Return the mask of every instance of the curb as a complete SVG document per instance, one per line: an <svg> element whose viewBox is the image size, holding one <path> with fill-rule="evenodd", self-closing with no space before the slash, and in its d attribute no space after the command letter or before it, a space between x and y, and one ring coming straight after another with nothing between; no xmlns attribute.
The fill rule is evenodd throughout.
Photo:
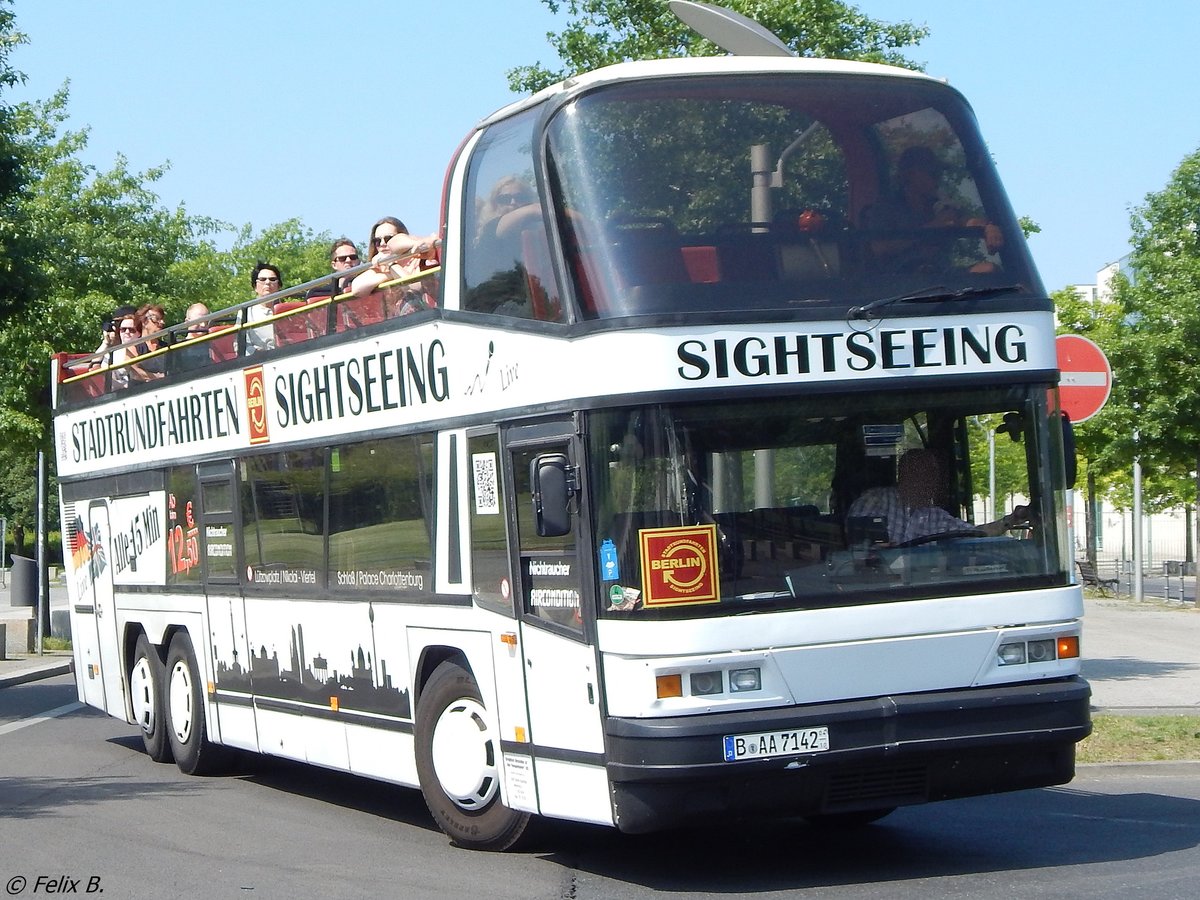
<svg viewBox="0 0 1200 900"><path fill-rule="evenodd" d="M1200 769L1200 760L1162 760L1158 761L1128 762L1076 763L1076 777L1083 775L1117 775L1194 776Z"/></svg>
<svg viewBox="0 0 1200 900"><path fill-rule="evenodd" d="M17 685L66 674L73 672L73 659L68 659L62 662L38 667L33 667L7 675L0 675L0 688Z"/></svg>

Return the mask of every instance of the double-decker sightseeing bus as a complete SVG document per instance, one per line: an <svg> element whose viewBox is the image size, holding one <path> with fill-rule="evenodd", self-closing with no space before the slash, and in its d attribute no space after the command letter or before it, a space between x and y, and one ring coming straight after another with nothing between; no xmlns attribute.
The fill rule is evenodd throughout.
<svg viewBox="0 0 1200 900"><path fill-rule="evenodd" d="M1075 744L1090 732L1089 687L1080 676L1081 589L1071 581L1065 504L1069 436L1058 407L1053 312L966 100L946 83L912 71L864 63L758 56L628 62L576 77L496 112L472 130L445 175L437 265L363 296L279 292L272 317L245 324L242 306L179 327L194 335L163 350L165 377L120 379L110 359L56 358L54 422L79 698L139 727L149 756L195 773L219 764L224 747L256 751L421 789L439 826L461 846L508 848L534 815L605 824L633 834L721 816L795 816L842 825L871 821L902 805L1064 783L1073 777ZM987 509L988 445L998 442L1006 461L1001 509ZM915 452L936 464L920 499L905 492L902 461ZM399 317L397 298L417 290L437 303ZM248 354L250 328L274 330L274 347Z"/></svg>

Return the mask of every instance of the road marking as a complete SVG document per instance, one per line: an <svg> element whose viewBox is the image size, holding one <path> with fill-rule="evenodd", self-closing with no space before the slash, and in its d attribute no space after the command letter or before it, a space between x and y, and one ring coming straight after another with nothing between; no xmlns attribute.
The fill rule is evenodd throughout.
<svg viewBox="0 0 1200 900"><path fill-rule="evenodd" d="M39 724L70 713L83 708L84 704L78 701L50 710L28 718L0 726L0 736L8 734L29 726Z"/></svg>

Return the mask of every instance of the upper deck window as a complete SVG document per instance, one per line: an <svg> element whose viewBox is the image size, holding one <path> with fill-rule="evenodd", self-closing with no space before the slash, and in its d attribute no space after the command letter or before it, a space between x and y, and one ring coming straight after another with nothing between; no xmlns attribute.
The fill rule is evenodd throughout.
<svg viewBox="0 0 1200 900"><path fill-rule="evenodd" d="M464 309L517 318L561 321L564 311L552 270L544 213L536 186L532 148L537 110L532 110L487 129L475 149L467 179L464 245Z"/></svg>
<svg viewBox="0 0 1200 900"><path fill-rule="evenodd" d="M916 79L773 75L651 80L600 88L569 103L550 122L548 140L549 177L557 192L564 247L584 318L698 311L784 310L829 315L829 306L845 307L915 291L1017 285L1016 293L1042 293L1020 232L977 133L972 114L959 95L943 85Z"/></svg>

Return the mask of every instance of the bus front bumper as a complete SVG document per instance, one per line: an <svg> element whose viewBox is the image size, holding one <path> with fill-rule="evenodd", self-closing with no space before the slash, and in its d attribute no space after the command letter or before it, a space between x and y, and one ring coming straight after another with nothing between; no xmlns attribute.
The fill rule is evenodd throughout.
<svg viewBox="0 0 1200 900"><path fill-rule="evenodd" d="M640 833L696 822L699 818L759 814L806 816L875 810L961 797L1063 784L1074 778L1074 746L1091 732L1089 685L1081 677L1066 680L894 696L786 708L653 719L610 718L607 722L608 770L618 828L627 833ZM724 760L725 736L790 731L827 727L829 750L731 762Z"/></svg>

